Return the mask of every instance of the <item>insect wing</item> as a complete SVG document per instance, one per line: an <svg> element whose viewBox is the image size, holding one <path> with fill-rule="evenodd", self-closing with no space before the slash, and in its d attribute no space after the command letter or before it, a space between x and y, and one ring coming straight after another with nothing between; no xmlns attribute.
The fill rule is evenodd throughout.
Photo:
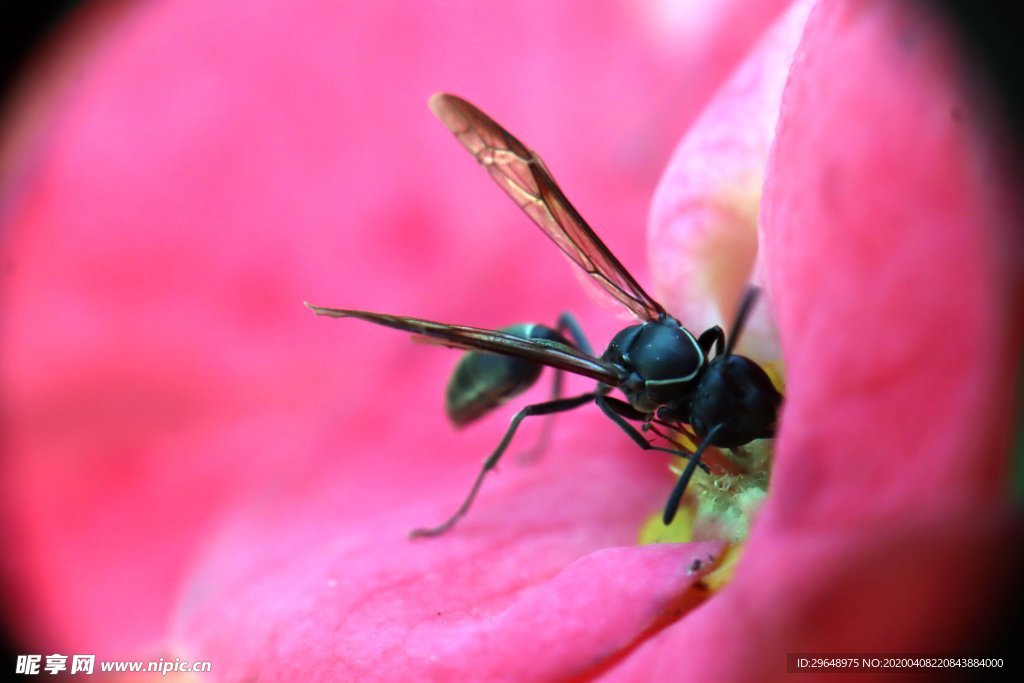
<svg viewBox="0 0 1024 683"><path fill-rule="evenodd" d="M640 319L651 322L661 319L665 314L664 308L649 296L587 224L565 196L539 156L472 104L458 97L447 94L437 94L430 99L430 108L434 113L488 172L495 181L538 226L552 239L567 256Z"/></svg>
<svg viewBox="0 0 1024 683"><path fill-rule="evenodd" d="M307 303L305 305L318 315L338 318L350 317L408 332L428 338L431 342L455 348L485 351L518 358L585 376L613 386L620 382L618 368L614 365L587 355L571 347L553 341L525 339L499 331L463 326L451 325L414 318L355 310L318 307Z"/></svg>

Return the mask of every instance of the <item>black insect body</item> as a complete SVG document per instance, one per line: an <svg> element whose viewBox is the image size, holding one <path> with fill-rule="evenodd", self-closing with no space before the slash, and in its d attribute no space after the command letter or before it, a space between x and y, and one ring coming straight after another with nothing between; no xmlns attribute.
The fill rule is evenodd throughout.
<svg viewBox="0 0 1024 683"><path fill-rule="evenodd" d="M666 316L659 321L630 326L615 335L601 358L629 372L618 386L635 409L649 414L662 406L676 405L688 413L689 397L705 366L711 345L721 332L720 328L714 327L699 341L673 318Z"/></svg>
<svg viewBox="0 0 1024 683"><path fill-rule="evenodd" d="M675 413L673 405L668 404L655 411L658 419L669 424L683 422L690 424L694 432L704 440L690 458L666 504L663 514L663 522L667 525L672 522L687 486L704 451L708 445L724 448L737 448L757 439L774 437L778 415L783 399L762 367L750 359L733 353L732 349L756 300L757 290L750 287L741 302L728 344L703 369L697 387L686 403L683 412ZM720 351L721 337L716 337L716 351Z"/></svg>
<svg viewBox="0 0 1024 683"><path fill-rule="evenodd" d="M716 434L713 445L726 448L735 448L744 445L757 438L774 437L774 426L782 398L763 369L748 358L733 354L716 358L706 368L691 403L689 420L696 433L707 435L715 425L724 425Z"/></svg>
<svg viewBox="0 0 1024 683"><path fill-rule="evenodd" d="M456 426L463 426L475 420L530 388L538 379L544 366L521 358L474 351L463 355L453 372L446 391L446 411L449 418ZM527 340L547 341L569 347L574 346L557 329L534 323L525 323L502 328L502 332Z"/></svg>
<svg viewBox="0 0 1024 683"><path fill-rule="evenodd" d="M448 94L431 97L430 108L503 189L557 245L571 259L641 321L617 333L601 356L596 358L578 323L565 313L554 328L530 323L492 330L439 323L421 319L363 311L309 306L317 315L355 318L413 333L430 342L470 351L458 364L447 388L446 406L450 419L458 425L469 423L535 384L544 365L556 369L552 400L526 406L516 414L501 441L485 462L462 506L447 520L436 527L413 530L412 536L435 536L448 531L468 511L487 473L496 466L525 417L564 412L593 402L642 449L663 451L689 460L667 503L663 518L670 523L695 469L708 445L734 449L755 439L773 437L782 398L763 369L750 359L731 353L757 295L752 287L743 299L727 344L724 332L717 325L695 337L655 301L640 286L570 204L539 157L472 104ZM694 453L652 445L631 420L658 433L657 426L679 431L687 424L701 442ZM595 390L566 399L560 396L563 370L597 380ZM624 393L626 401L609 396L613 388Z"/></svg>

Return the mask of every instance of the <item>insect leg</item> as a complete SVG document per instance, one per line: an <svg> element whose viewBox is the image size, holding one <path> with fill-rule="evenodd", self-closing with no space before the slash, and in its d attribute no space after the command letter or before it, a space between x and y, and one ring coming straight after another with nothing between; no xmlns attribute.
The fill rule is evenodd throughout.
<svg viewBox="0 0 1024 683"><path fill-rule="evenodd" d="M641 449L666 453L684 458L691 459L691 454L685 451L655 446L648 441L640 431L625 420L630 419L639 420L648 418L645 414L633 408L629 403L604 395L596 397L595 402L607 416L629 436ZM706 473L710 469L702 463L698 463Z"/></svg>
<svg viewBox="0 0 1024 683"><path fill-rule="evenodd" d="M726 423L719 423L708 432L700 445L690 458L686 467L680 476L666 504L663 514L663 523L667 526L672 522L677 512L682 497L697 466L702 464L700 459L707 447L712 441L715 435Z"/></svg>
<svg viewBox="0 0 1024 683"><path fill-rule="evenodd" d="M579 350L583 351L587 355L594 356L593 350L581 326L576 318L570 312L566 311L559 316L556 327L561 332L567 332Z"/></svg>
<svg viewBox="0 0 1024 683"><path fill-rule="evenodd" d="M566 311L559 315L556 326L557 331L568 336L578 349L593 357L593 350L579 322L570 312ZM519 462L527 463L535 460L546 451L550 443L555 420L554 414L550 414L544 421L541 427L541 432L534 445L522 453L516 456ZM553 401L561 398L564 376L564 371L556 367L549 401Z"/></svg>
<svg viewBox="0 0 1024 683"><path fill-rule="evenodd" d="M759 295L760 290L753 286L748 286L741 300L727 343L724 332L718 325L704 331L698 339L697 343L704 352L707 357L714 347L717 356L731 354L736 343L740 336Z"/></svg>
<svg viewBox="0 0 1024 683"><path fill-rule="evenodd" d="M634 408L630 404L625 401L608 396L605 396L601 398L607 404L607 408L612 411L613 415L606 412L612 419L617 421L617 418L625 418L630 420L643 421L647 422L650 419L648 415ZM635 430L632 426L626 423L627 428ZM606 406L602 406L603 411Z"/></svg>
<svg viewBox="0 0 1024 683"><path fill-rule="evenodd" d="M706 358L710 355L712 348L715 348L716 355L722 355L725 347L725 336L723 330L717 325L704 331L697 340L698 345L704 352Z"/></svg>
<svg viewBox="0 0 1024 683"><path fill-rule="evenodd" d="M590 356L594 355L593 350L579 322L569 311L560 314L555 328L561 333L567 333L571 340L575 344L577 349ZM557 400L561 395L564 373L561 369L556 369L552 389L551 400ZM547 422L551 422L550 418Z"/></svg>
<svg viewBox="0 0 1024 683"><path fill-rule="evenodd" d="M642 425L642 429L643 433L652 432L666 441L682 447L682 449L691 452L696 451L695 439L695 435L690 427L684 423L668 423L656 418ZM692 446L684 446L681 440L684 440Z"/></svg>
<svg viewBox="0 0 1024 683"><path fill-rule="evenodd" d="M435 527L415 529L410 533L410 537L437 536L449 531L467 512L474 500L487 473L495 467L511 442L520 423L527 417L535 415L548 415L571 410L591 402L597 397L597 393L591 392L574 397L550 401L526 406L513 417L510 426L494 451L484 462L482 468L464 501L453 515L441 524Z"/></svg>

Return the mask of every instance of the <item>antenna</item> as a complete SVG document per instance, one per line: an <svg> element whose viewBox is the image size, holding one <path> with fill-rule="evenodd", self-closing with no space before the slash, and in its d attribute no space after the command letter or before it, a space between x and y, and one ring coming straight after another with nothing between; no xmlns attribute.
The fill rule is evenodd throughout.
<svg viewBox="0 0 1024 683"><path fill-rule="evenodd" d="M739 338L760 293L760 289L750 284L747 288L742 299L734 322L731 328L724 355L726 356L730 355L736 342Z"/></svg>

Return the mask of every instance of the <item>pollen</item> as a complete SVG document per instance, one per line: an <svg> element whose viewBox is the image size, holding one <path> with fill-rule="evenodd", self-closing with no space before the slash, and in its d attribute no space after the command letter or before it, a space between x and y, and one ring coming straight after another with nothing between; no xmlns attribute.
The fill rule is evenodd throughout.
<svg viewBox="0 0 1024 683"><path fill-rule="evenodd" d="M662 521L662 516L660 511L649 516L640 529L638 536L638 545L644 545L662 543L685 543L693 540L693 526L695 511L692 507L682 507L670 525L666 526Z"/></svg>
<svg viewBox="0 0 1024 683"><path fill-rule="evenodd" d="M781 359L773 361L763 362L761 364L776 390L785 395L785 369Z"/></svg>
<svg viewBox="0 0 1024 683"><path fill-rule="evenodd" d="M708 466L709 473L699 469L695 471L675 517L670 525L663 524L661 511L653 511L639 529L638 544L667 543L682 543L711 540L723 541L726 545L721 554L694 562L689 571L701 575L690 591L709 597L729 584L754 521L767 495L774 449L774 439L759 439L734 449L707 447L702 462ZM692 454L701 440L685 426L665 435L675 448ZM763 366L776 389L782 392L784 385L784 373L780 362ZM685 458L672 458L669 468L677 478L686 465Z"/></svg>
<svg viewBox="0 0 1024 683"><path fill-rule="evenodd" d="M701 575L699 580L691 588L697 594L714 594L729 584L745 545L741 542L727 544L718 556L695 559L687 569L691 573ZM643 545L659 543L683 543L695 540L694 535L696 510L694 506L683 506L670 526L663 525L660 513L652 514L641 527L637 543Z"/></svg>

